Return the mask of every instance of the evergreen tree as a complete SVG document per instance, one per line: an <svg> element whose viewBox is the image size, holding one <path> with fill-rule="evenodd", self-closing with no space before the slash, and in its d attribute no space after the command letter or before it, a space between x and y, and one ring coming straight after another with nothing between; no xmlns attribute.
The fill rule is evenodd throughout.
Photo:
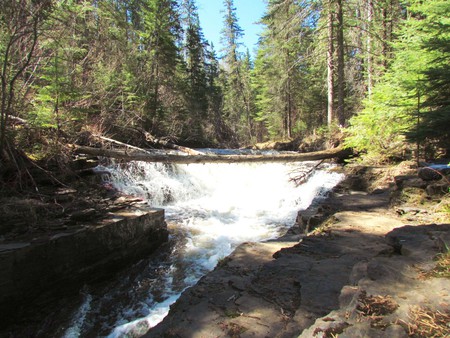
<svg viewBox="0 0 450 338"><path fill-rule="evenodd" d="M445 1L434 0L424 4L420 1L412 1L408 10L410 14L398 33L398 39L394 45L394 52L395 56L384 76L374 85L372 97L366 100L364 109L351 120L351 126L348 130L349 136L346 141L348 145L368 153L367 157L379 161L392 157L401 156L408 148L405 142L405 133L417 140L440 140L442 145L447 143L448 129L444 123L448 121L448 94L446 90L448 83L439 76L434 78L436 68L445 73L448 66L444 60L448 60L448 27L448 6ZM433 45L433 41L439 41L439 48L427 48ZM429 126L443 126L434 130L429 129Z"/></svg>
<svg viewBox="0 0 450 338"><path fill-rule="evenodd" d="M315 88L313 84L315 79L311 75L312 70L309 50L311 46L317 14L315 3L306 3L299 4L293 1L286 1L274 0L269 2L267 13L261 21L266 27L260 42L258 53L255 63L254 84L257 94L258 120L263 121L272 137L290 138L314 123L309 118L311 109L309 98L310 91Z"/></svg>
<svg viewBox="0 0 450 338"><path fill-rule="evenodd" d="M206 60L205 67L207 82L208 113L208 119L210 122L210 130L208 130L209 138L213 141L223 145L226 145L231 138L232 133L229 129L223 118L222 113L223 94L220 80L221 76L221 71L218 59L213 45L212 43L206 47Z"/></svg>
<svg viewBox="0 0 450 338"><path fill-rule="evenodd" d="M139 81L139 95L144 99L143 116L145 129L156 134L178 134L182 128L177 118L182 103L179 97L181 96L179 75L177 71L180 60L180 55L177 43L180 38L180 25L176 2L172 0L143 0L141 11L143 26L139 33L141 44L138 48L141 52L139 56L140 62L137 66L137 73L133 74Z"/></svg>
<svg viewBox="0 0 450 338"><path fill-rule="evenodd" d="M242 143L251 139L247 129L246 120L247 112L245 111L247 106L243 86L241 63L241 56L238 49L240 45L239 39L243 36L243 32L239 25L233 0L224 0L225 13L224 16L224 27L222 31L222 41L224 45L223 54L223 65L224 69L222 83L224 96L223 101L223 112L224 118L234 132L234 143Z"/></svg>
<svg viewBox="0 0 450 338"><path fill-rule="evenodd" d="M190 133L185 138L197 139L198 142L204 140L204 128L206 127L208 106L207 95L207 80L205 60L205 55L206 43L204 39L198 15L197 8L193 0L184 0L183 4L184 20L184 31L185 37L183 46L186 65L187 79L186 101L187 117L186 125L190 127L185 131Z"/></svg>
<svg viewBox="0 0 450 338"><path fill-rule="evenodd" d="M43 1L37 2L25 0L13 0L9 1L1 1L0 6L0 117L0 159L8 163L12 161L14 156L11 151L14 147L12 136L8 134L8 123L11 118L15 117L19 117L19 105L24 103L26 95L28 95L29 85L33 80L33 67L37 67L36 57L38 53L39 41L42 34L42 28L52 9L52 5L51 1Z"/></svg>
<svg viewBox="0 0 450 338"><path fill-rule="evenodd" d="M439 0L426 2L414 1L411 7L412 16L408 25L408 29L415 32L419 31L423 37L417 42L420 46L423 53L429 55L428 60L420 75L424 76L423 81L417 83L418 119L415 128L407 133L409 139L422 145L424 149L430 151L425 155L435 155L436 150L440 148L445 150L447 157L450 153L450 65L448 61L450 57L450 2Z"/></svg>

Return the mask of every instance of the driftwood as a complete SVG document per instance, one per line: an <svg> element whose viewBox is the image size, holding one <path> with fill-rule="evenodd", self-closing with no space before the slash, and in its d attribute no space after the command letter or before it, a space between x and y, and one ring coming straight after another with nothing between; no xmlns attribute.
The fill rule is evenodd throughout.
<svg viewBox="0 0 450 338"><path fill-rule="evenodd" d="M156 138L147 132L142 130L137 130L142 133L143 133L147 141L154 145L176 150L186 153L190 155L204 155L204 153L195 150L187 147L177 145L165 140L160 139ZM102 140L124 146L131 149L137 150L144 153L151 153L147 151L147 150L118 141L114 139L105 137L100 135L91 135Z"/></svg>
<svg viewBox="0 0 450 338"><path fill-rule="evenodd" d="M198 151L191 148L186 147L175 144L165 140L156 138L147 132L145 132L146 140L151 143L155 145L159 145L169 149L172 149L177 150L186 153L190 155L204 155L204 153Z"/></svg>
<svg viewBox="0 0 450 338"><path fill-rule="evenodd" d="M305 172L300 172L289 180L292 182L294 182L295 186L299 186L305 183L316 169L322 164L324 160L322 158L322 160L307 171Z"/></svg>
<svg viewBox="0 0 450 338"><path fill-rule="evenodd" d="M344 156L349 153L342 148L338 148L322 151L306 153L295 153L267 155L184 155L162 154L151 154L148 152L137 151L115 150L87 147L86 146L70 145L75 153L120 159L131 161L138 161L188 164L191 163L231 163L254 162L285 162L308 161L321 160L333 158L339 158Z"/></svg>
<svg viewBox="0 0 450 338"><path fill-rule="evenodd" d="M132 149L137 150L144 153L151 154L151 153L144 149L134 146L121 142L116 140L99 135L91 135L102 140L117 144Z"/></svg>

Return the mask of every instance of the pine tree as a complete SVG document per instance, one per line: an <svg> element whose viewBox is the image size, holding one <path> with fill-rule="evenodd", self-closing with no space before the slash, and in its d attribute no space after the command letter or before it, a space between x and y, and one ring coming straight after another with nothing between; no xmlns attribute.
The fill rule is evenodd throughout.
<svg viewBox="0 0 450 338"><path fill-rule="evenodd" d="M388 70L380 80L374 86L371 98L366 100L364 109L358 115L351 119L351 126L349 130L349 136L346 141L348 145L368 153L367 157L379 161L385 160L392 157L400 156L409 147L405 141L405 135L410 136L412 140L422 142L426 140L437 142L441 146L447 147L448 141L448 91L448 82L445 77L448 73L448 64L443 60L448 60L448 6L445 1L433 0L425 4L420 1L413 1L408 9L410 15L397 33L398 38L394 45L394 58L390 63ZM436 68L444 77L436 76ZM431 47L438 41L438 48Z"/></svg>
<svg viewBox="0 0 450 338"><path fill-rule="evenodd" d="M312 3L297 4L293 1L269 1L267 12L262 21L266 28L262 36L257 57L255 62L254 85L257 92L258 120L264 122L271 136L281 138L290 138L314 124L310 118L313 105L310 101L310 91L314 90L314 78L311 74L312 68L310 51L317 13L316 4ZM315 119L321 119L317 115Z"/></svg>
<svg viewBox="0 0 450 338"><path fill-rule="evenodd" d="M224 119L234 132L234 141L236 144L245 142L249 140L250 136L246 130L246 118L247 114L246 109L247 105L245 101L244 88L241 70L241 66L242 58L239 51L240 44L239 40L242 36L243 32L239 25L233 0L224 0L225 13L224 16L224 27L222 31L222 41L224 45L223 54L223 65L224 69L222 83L224 96L223 101L223 113Z"/></svg>
<svg viewBox="0 0 450 338"><path fill-rule="evenodd" d="M208 106L207 95L207 81L205 59L205 53L206 43L204 39L198 15L197 8L193 0L185 0L183 3L184 21L183 19L185 37L183 47L186 65L187 79L186 101L187 115L186 126L190 127L185 131L189 132L186 138L196 139L201 142L204 138L204 128L206 127Z"/></svg>
<svg viewBox="0 0 450 338"><path fill-rule="evenodd" d="M8 135L8 121L13 117L18 117L18 106L24 99L27 93L29 87L28 83L33 80L33 74L32 67L35 66L36 56L38 52L39 40L42 33L42 28L46 21L51 10L51 1L42 1L38 3L26 0L12 0L10 1L3 1L0 6L0 51L1 55L0 64L0 158L7 163L11 161L13 156L10 150L14 148L13 139Z"/></svg>

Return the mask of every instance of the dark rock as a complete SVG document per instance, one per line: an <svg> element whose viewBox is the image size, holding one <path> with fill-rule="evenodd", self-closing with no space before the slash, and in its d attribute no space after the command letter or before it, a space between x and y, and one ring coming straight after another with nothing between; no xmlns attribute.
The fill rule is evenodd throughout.
<svg viewBox="0 0 450 338"><path fill-rule="evenodd" d="M87 209L74 212L70 217L70 218L72 221L81 222L90 221L94 219L97 215L97 211L95 209L91 208Z"/></svg>
<svg viewBox="0 0 450 338"><path fill-rule="evenodd" d="M446 165L430 165L430 166L422 168L418 171L418 176L422 179L426 181L434 181L439 180L445 175L449 173L450 173L450 166Z"/></svg>
<svg viewBox="0 0 450 338"><path fill-rule="evenodd" d="M442 196L448 193L449 193L450 186L449 182L445 181L446 180L441 180L441 181L429 184L426 188L426 193L427 191L428 196Z"/></svg>
<svg viewBox="0 0 450 338"><path fill-rule="evenodd" d="M164 211L159 209L149 210L140 210L136 209L119 212L95 226L79 228L68 231L62 231L51 236L24 243L18 243L14 245L0 244L0 316L5 322L25 304L27 305L39 298L44 299L78 292L79 288L85 284L105 279L124 267L153 252L168 239L167 227L164 220Z"/></svg>

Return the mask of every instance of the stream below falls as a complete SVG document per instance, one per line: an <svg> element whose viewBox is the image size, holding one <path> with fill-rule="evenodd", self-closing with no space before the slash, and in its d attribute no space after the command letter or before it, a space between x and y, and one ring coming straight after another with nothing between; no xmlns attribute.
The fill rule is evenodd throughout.
<svg viewBox="0 0 450 338"><path fill-rule="evenodd" d="M227 256L240 244L247 241L261 241L278 237L294 224L298 210L307 208L315 198L322 196L342 179L343 175L327 170L332 166L325 164L314 171L305 183L297 187L290 179L311 169L317 162L238 164L208 164L170 165L158 163L131 162L125 165L112 165L99 169L111 172L110 183L122 192L143 198L152 206L164 208L170 234L168 243L157 253L120 273L116 279L103 285L84 289L80 303L72 312L66 325L60 328L59 337L139 337L159 322L167 315L170 305L175 302L184 290L193 285L203 276L214 268L219 260Z"/></svg>

